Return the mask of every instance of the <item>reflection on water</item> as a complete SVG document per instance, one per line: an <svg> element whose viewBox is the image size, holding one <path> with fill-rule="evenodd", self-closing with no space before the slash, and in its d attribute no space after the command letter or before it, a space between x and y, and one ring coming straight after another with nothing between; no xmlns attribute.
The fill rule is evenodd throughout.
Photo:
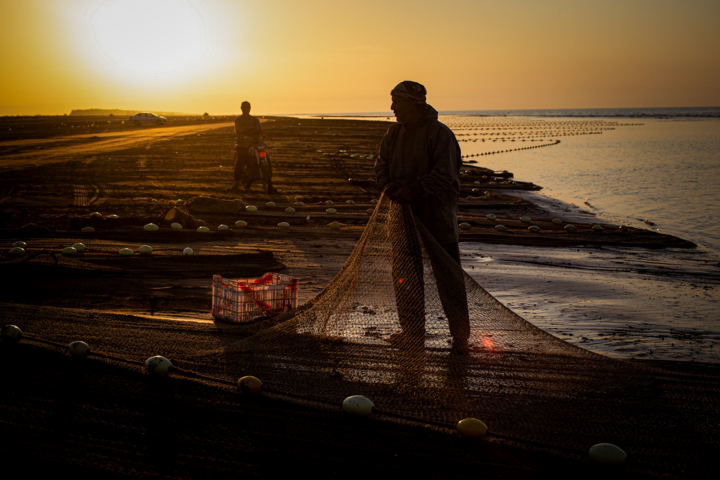
<svg viewBox="0 0 720 480"><path fill-rule="evenodd" d="M508 169L519 180L531 181L544 187L547 195L580 205L586 202L596 213L630 223L648 220L654 223L652 228L693 241L720 254L720 223L716 220L720 215L720 130L720 119L642 119L623 119L615 129L605 129L598 135L568 135L561 137L561 143L550 147L475 157L479 165L497 170ZM483 142L462 142L461 146L465 157L486 151ZM578 122L578 119L542 119L548 123ZM477 122L491 120L478 117ZM455 133L468 133L465 129Z"/></svg>

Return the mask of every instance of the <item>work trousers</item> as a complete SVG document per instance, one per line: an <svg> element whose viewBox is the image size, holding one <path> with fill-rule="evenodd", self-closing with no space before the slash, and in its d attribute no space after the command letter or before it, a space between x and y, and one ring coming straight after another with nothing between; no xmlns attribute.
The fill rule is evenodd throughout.
<svg viewBox="0 0 720 480"><path fill-rule="evenodd" d="M420 231L415 225L410 206L393 202L390 209L388 225L392 254L392 276L398 315L403 334L412 339L425 339L425 283L434 283L447 319L450 332L454 343L466 343L470 333L467 297L463 271L461 267L458 242L438 246L426 230ZM423 244L428 255L432 276L426 279L423 257ZM455 262L442 261L445 256L442 251L446 252Z"/></svg>

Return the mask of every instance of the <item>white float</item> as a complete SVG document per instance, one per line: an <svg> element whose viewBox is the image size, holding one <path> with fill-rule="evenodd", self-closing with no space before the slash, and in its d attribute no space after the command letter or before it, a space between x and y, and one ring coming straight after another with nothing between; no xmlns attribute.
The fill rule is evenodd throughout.
<svg viewBox="0 0 720 480"><path fill-rule="evenodd" d="M472 193L479 193L480 191L479 189L475 188L473 188L472 191Z"/></svg>
<svg viewBox="0 0 720 480"><path fill-rule="evenodd" d="M274 202L270 201L271 202L266 202L266 206L269 207L274 207L277 205Z"/></svg>
<svg viewBox="0 0 720 480"><path fill-rule="evenodd" d="M24 248L20 247L13 247L13 248L9 250L9 254L15 256L21 256L25 255L26 252Z"/></svg>
<svg viewBox="0 0 720 480"><path fill-rule="evenodd" d="M90 351L90 347L87 343L80 341L74 341L69 344L68 349L71 356L83 358L87 356Z"/></svg>
<svg viewBox="0 0 720 480"><path fill-rule="evenodd" d="M290 224L287 222L281 222L276 225L280 228L281 228L285 229L290 227Z"/></svg>
<svg viewBox="0 0 720 480"><path fill-rule="evenodd" d="M470 229L471 227L471 225L469 223L465 222L459 224L459 228L464 230L466 229Z"/></svg>
<svg viewBox="0 0 720 480"><path fill-rule="evenodd" d="M235 222L235 226L239 228L243 228L247 227L248 223L242 220L239 220Z"/></svg>
<svg viewBox="0 0 720 480"><path fill-rule="evenodd" d="M245 210L248 212L252 213L257 212L257 207L253 205L248 205Z"/></svg>
<svg viewBox="0 0 720 480"><path fill-rule="evenodd" d="M356 203L352 200L348 200L347 199L346 204L350 205L354 205Z"/></svg>
<svg viewBox="0 0 720 480"><path fill-rule="evenodd" d="M224 231L229 229L228 225L222 224L218 226L218 230L220 231Z"/></svg>
<svg viewBox="0 0 720 480"><path fill-rule="evenodd" d="M552 219L552 223L558 225L562 224L563 223L562 219L557 218L553 218L555 219Z"/></svg>
<svg viewBox="0 0 720 480"><path fill-rule="evenodd" d="M61 252L64 255L74 255L78 253L77 249L73 247L65 247L67 248L63 248Z"/></svg>
<svg viewBox="0 0 720 480"><path fill-rule="evenodd" d="M171 224L171 228L175 230L182 230L183 228L183 226L179 223L175 222Z"/></svg>
<svg viewBox="0 0 720 480"><path fill-rule="evenodd" d="M159 230L159 228L156 224L152 223L149 223L143 227L145 231L155 231Z"/></svg>
<svg viewBox="0 0 720 480"><path fill-rule="evenodd" d="M148 255L152 254L153 250L154 249L150 246L148 245L144 245L140 247L139 246L138 253L139 253L143 255Z"/></svg>
<svg viewBox="0 0 720 480"><path fill-rule="evenodd" d="M484 437L487 432L488 428L483 422L475 418L466 418L459 421L457 425L457 429L459 434L465 437L474 438L480 438Z"/></svg>
<svg viewBox="0 0 720 480"><path fill-rule="evenodd" d="M343 401L342 405L345 412L352 415L367 416L371 414L374 407L374 403L366 397L358 395L348 397Z"/></svg>
<svg viewBox="0 0 720 480"><path fill-rule="evenodd" d="M529 231L533 233L538 233L540 232L540 228L537 226L533 226L535 225L528 227L528 231Z"/></svg>
<svg viewBox="0 0 720 480"><path fill-rule="evenodd" d="M94 212L90 214L91 219L92 218L103 218L103 215L99 212Z"/></svg>
<svg viewBox="0 0 720 480"><path fill-rule="evenodd" d="M199 233L206 233L210 232L210 230L209 228L205 226L200 226L202 227L199 227L195 230Z"/></svg>
<svg viewBox="0 0 720 480"><path fill-rule="evenodd" d="M107 219L117 219L121 218L119 216L115 214L112 214L107 216Z"/></svg>
<svg viewBox="0 0 720 480"><path fill-rule="evenodd" d="M263 386L263 382L257 378L253 376L244 376L238 380L237 385L241 392L245 394L257 394L261 392Z"/></svg>
<svg viewBox="0 0 720 480"><path fill-rule="evenodd" d="M496 220L496 215L492 214L487 214L486 217L489 220Z"/></svg>
<svg viewBox="0 0 720 480"><path fill-rule="evenodd" d="M95 229L92 227L85 227L81 229L82 234L83 233L91 233L95 232Z"/></svg>
<svg viewBox="0 0 720 480"><path fill-rule="evenodd" d="M479 185L482 183L479 181L475 181L474 184Z"/></svg>
<svg viewBox="0 0 720 480"><path fill-rule="evenodd" d="M290 214L295 213L295 209L291 207L287 207L285 210L286 213Z"/></svg>
<svg viewBox="0 0 720 480"><path fill-rule="evenodd" d="M520 218L520 221L524 223L529 223L531 222L531 218L526 216L524 216Z"/></svg>
<svg viewBox="0 0 720 480"><path fill-rule="evenodd" d="M338 211L334 208L328 208L327 210L326 208L326 213L331 214L336 214L337 212Z"/></svg>
<svg viewBox="0 0 720 480"><path fill-rule="evenodd" d="M324 203L327 205L333 205L333 201L329 200L328 200Z"/></svg>
<svg viewBox="0 0 720 480"><path fill-rule="evenodd" d="M370 203L375 205L376 203L377 205L378 201L377 199L372 199L370 202Z"/></svg>
<svg viewBox="0 0 720 480"><path fill-rule="evenodd" d="M77 253L84 253L86 249L86 246L82 243L77 243L72 246L72 247L76 249Z"/></svg>
<svg viewBox="0 0 720 480"><path fill-rule="evenodd" d="M374 208L370 208L366 210L366 212L368 215L372 215L374 212Z"/></svg>
<svg viewBox="0 0 720 480"><path fill-rule="evenodd" d="M15 343L19 341L22 337L22 330L18 327L14 325L4 325L0 330L0 339L7 342L11 343Z"/></svg>
<svg viewBox="0 0 720 480"><path fill-rule="evenodd" d="M336 221L334 221L327 226L332 229L341 229L342 225L342 224Z"/></svg>
<svg viewBox="0 0 720 480"><path fill-rule="evenodd" d="M120 249L118 253L122 256L129 256L134 254L134 253L131 249L127 248L122 248L124 249Z"/></svg>
<svg viewBox="0 0 720 480"><path fill-rule="evenodd" d="M592 230L599 232L603 230L602 226L596 224L592 226Z"/></svg>
<svg viewBox="0 0 720 480"><path fill-rule="evenodd" d="M193 255L194 253L192 249L193 248L188 247L184 249L183 252L184 255Z"/></svg>
<svg viewBox="0 0 720 480"><path fill-rule="evenodd" d="M483 175L481 178L484 180L487 180L488 178L488 176L487 175Z"/></svg>
<svg viewBox="0 0 720 480"><path fill-rule="evenodd" d="M301 202L297 201L299 202L295 202L295 206L300 207L305 205L303 204L305 203Z"/></svg>
<svg viewBox="0 0 720 480"><path fill-rule="evenodd" d="M577 229L574 225L570 224L566 225L565 225L564 229L569 232L575 232Z"/></svg>
<svg viewBox="0 0 720 480"><path fill-rule="evenodd" d="M622 465L626 462L627 455L624 451L615 445L607 443L593 445L589 450L589 457L595 462L607 465Z"/></svg>
<svg viewBox="0 0 720 480"><path fill-rule="evenodd" d="M160 356L154 356L146 360L144 365L147 372L152 375L161 376L167 376L170 368L172 364L167 358Z"/></svg>
<svg viewBox="0 0 720 480"><path fill-rule="evenodd" d="M27 247L27 246L26 242L22 241L17 241L11 246L14 248L19 248L26 249Z"/></svg>
<svg viewBox="0 0 720 480"><path fill-rule="evenodd" d="M495 226L495 229L499 231L505 231L509 230L503 225L499 224Z"/></svg>

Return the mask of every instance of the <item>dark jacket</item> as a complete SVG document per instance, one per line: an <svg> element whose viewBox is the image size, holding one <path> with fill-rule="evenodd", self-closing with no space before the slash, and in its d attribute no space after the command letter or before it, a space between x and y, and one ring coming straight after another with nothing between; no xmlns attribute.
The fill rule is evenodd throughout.
<svg viewBox="0 0 720 480"><path fill-rule="evenodd" d="M416 181L421 185L423 192L415 197L411 205L414 214L440 244L458 242L457 202L460 191L459 170L462 164L460 147L452 131L446 126L438 121L438 112L433 108L427 105L426 114L412 130L400 123L392 125L383 139L375 166L378 187L382 190L391 182L400 186L408 185Z"/></svg>
<svg viewBox="0 0 720 480"><path fill-rule="evenodd" d="M241 143L243 137L248 136L252 138L255 143L257 143L262 132L262 128L259 119L251 115L243 115L235 118L235 131L237 135L238 143Z"/></svg>

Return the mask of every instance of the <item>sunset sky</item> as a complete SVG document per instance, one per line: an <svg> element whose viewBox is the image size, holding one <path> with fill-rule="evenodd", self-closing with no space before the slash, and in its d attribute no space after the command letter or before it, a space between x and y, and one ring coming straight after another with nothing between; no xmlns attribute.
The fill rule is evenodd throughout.
<svg viewBox="0 0 720 480"><path fill-rule="evenodd" d="M357 112L389 111L389 90L401 80L415 80L427 85L429 102L439 110L720 106L720 0L504 0L300 0L0 0L0 115L69 113L72 109L99 108L221 114L237 113L243 99L252 102L254 114Z"/></svg>

